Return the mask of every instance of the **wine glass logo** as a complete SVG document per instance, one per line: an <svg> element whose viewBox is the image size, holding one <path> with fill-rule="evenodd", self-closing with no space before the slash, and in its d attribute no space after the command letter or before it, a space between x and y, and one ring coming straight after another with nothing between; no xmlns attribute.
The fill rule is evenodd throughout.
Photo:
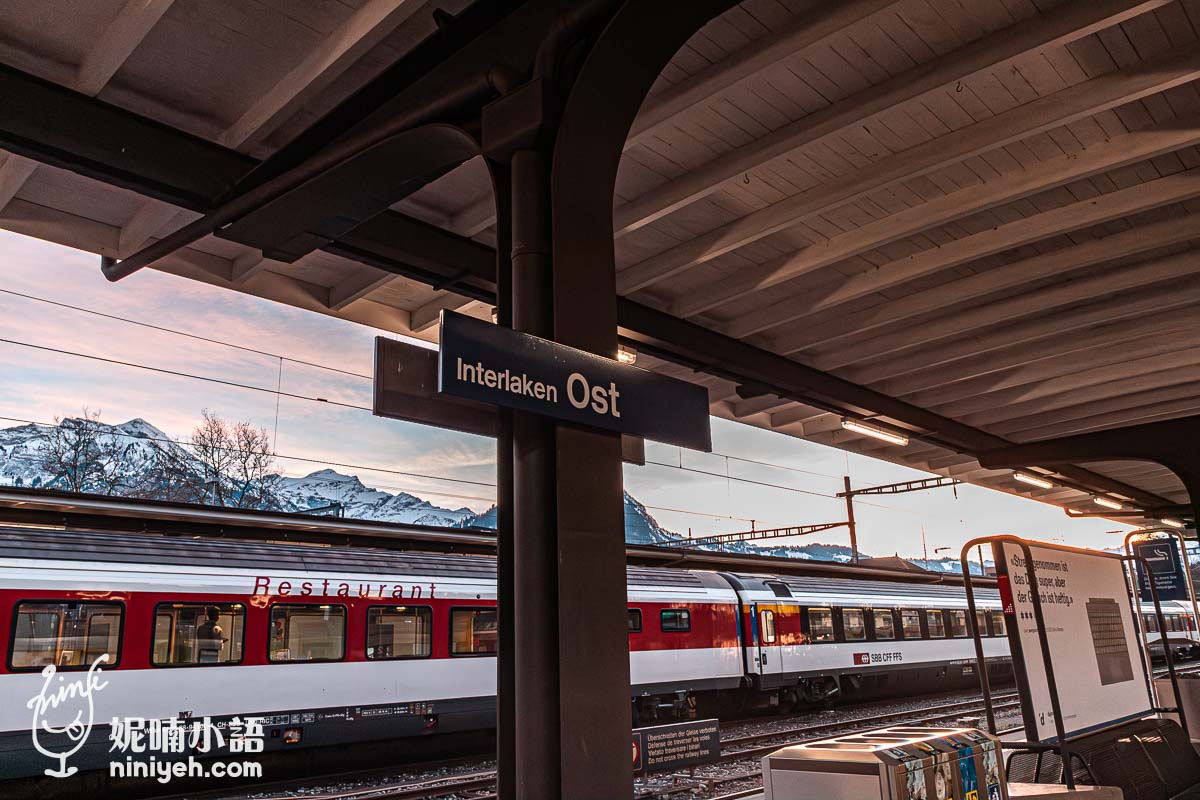
<svg viewBox="0 0 1200 800"><path fill-rule="evenodd" d="M69 681L57 674L56 665L47 665L41 672L43 679L41 691L27 702L27 708L33 711L31 730L34 748L46 757L60 761L56 770L48 768L43 772L48 776L63 778L76 774L78 767L66 765L66 761L84 746L93 726L95 713L93 694L105 688L109 683L101 680L100 664L109 661L109 655L105 653L98 656L82 678ZM49 750L42 740L44 736L57 738L63 734L72 745L62 753ZM46 718L51 711L57 711L62 706L66 715L74 711L74 717L65 725L55 726Z"/></svg>

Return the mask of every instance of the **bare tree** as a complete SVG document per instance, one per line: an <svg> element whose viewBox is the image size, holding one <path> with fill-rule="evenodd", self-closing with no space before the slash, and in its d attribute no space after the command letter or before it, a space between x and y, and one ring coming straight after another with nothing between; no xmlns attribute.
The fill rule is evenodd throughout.
<svg viewBox="0 0 1200 800"><path fill-rule="evenodd" d="M134 444L127 436L110 430L107 436L98 437L97 442L98 459L93 477L93 491L111 496L128 494L137 478L133 474L133 460L132 456Z"/></svg>
<svg viewBox="0 0 1200 800"><path fill-rule="evenodd" d="M233 441L229 425L216 414L204 409L202 412L203 420L193 431L190 438L191 451L202 467L201 480L203 484L203 499L208 502L222 506L227 505L228 488L225 477L236 460Z"/></svg>
<svg viewBox="0 0 1200 800"><path fill-rule="evenodd" d="M141 498L162 500L174 502L200 502L203 498L203 479L197 474L193 464L182 449L173 445L160 445L152 448L151 463L139 477L137 483L128 490L129 495Z"/></svg>
<svg viewBox="0 0 1200 800"><path fill-rule="evenodd" d="M61 486L71 492L83 492L91 490L99 483L98 477L103 471L104 449L101 442L103 426L99 421L101 413L84 407L80 418L55 418L53 426L48 428L45 435L46 444L42 454L40 467L52 476L46 485Z"/></svg>
<svg viewBox="0 0 1200 800"><path fill-rule="evenodd" d="M274 458L267 431L244 422L229 423L206 409L203 413L203 421L192 433L190 442L193 454L202 467L203 499L213 504L246 508L273 508L279 505L273 489L277 476L272 473Z"/></svg>
<svg viewBox="0 0 1200 800"><path fill-rule="evenodd" d="M278 506L275 490L275 484L278 476L273 473L274 456L266 428L256 428L245 422L237 422L232 427L232 436L235 447L236 459L230 475L235 485L235 505L246 508L274 508Z"/></svg>

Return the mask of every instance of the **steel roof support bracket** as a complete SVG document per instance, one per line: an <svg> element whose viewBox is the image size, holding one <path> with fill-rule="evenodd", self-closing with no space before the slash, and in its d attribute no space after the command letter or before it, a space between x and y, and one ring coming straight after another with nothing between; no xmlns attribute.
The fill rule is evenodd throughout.
<svg viewBox="0 0 1200 800"><path fill-rule="evenodd" d="M1148 423L993 449L979 454L980 463L986 468L1018 468L1033 464L1043 465L1114 460L1140 460L1157 462L1176 473L1187 489L1192 506L1192 519L1196 520L1197 510L1200 506L1200 415Z"/></svg>

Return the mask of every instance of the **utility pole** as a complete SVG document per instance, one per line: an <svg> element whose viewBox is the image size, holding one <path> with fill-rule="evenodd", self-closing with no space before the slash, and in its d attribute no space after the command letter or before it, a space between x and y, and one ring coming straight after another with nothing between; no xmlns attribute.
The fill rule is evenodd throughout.
<svg viewBox="0 0 1200 800"><path fill-rule="evenodd" d="M849 529L853 564L858 562L857 534L852 501L855 495L864 494L898 494L948 486L955 486L963 481L954 478L936 477L856 489L851 489L850 478L847 474L844 478L844 491L837 494L837 497L845 497L847 509L847 524ZM924 530L922 526L922 538L924 550ZM924 556L928 560L927 549Z"/></svg>
<svg viewBox="0 0 1200 800"><path fill-rule="evenodd" d="M859 555L857 543L857 534L853 503L853 493L851 489L850 477L844 475L844 494L847 512L847 522L850 544L852 552L852 563L858 564L859 560Z"/></svg>

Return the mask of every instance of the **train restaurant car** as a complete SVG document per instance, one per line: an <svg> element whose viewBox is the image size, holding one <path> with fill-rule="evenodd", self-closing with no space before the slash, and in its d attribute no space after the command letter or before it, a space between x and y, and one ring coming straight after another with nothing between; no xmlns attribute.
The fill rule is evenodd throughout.
<svg viewBox="0 0 1200 800"><path fill-rule="evenodd" d="M36 775L48 766L42 749L64 752L72 743L41 728L35 745L33 722L60 727L77 715L93 731L70 761L82 770L109 764L109 723L115 717L166 720L210 718L219 728L247 715L263 718L266 752L487 730L494 726L497 627L493 560L487 557L406 553L365 548L326 547L27 528L0 528L0 641L5 649L0 680L0 779ZM629 567L628 618L633 715L640 722L758 706L789 707L802 703L975 684L962 589L951 586ZM97 663L104 689L50 708L35 722L25 702L45 692L45 670L53 665L57 678L78 682ZM990 656L1007 654L996 593L982 591L980 622Z"/></svg>

